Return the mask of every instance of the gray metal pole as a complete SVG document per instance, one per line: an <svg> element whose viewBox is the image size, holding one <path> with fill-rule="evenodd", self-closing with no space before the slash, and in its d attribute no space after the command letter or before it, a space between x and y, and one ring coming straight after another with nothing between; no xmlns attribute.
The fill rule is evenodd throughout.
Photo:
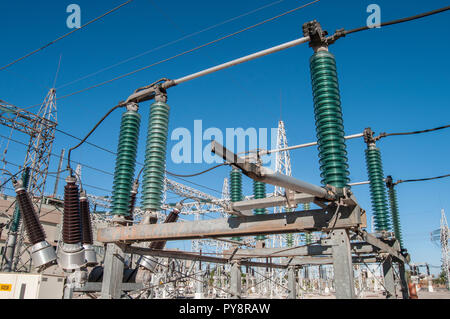
<svg viewBox="0 0 450 319"><path fill-rule="evenodd" d="M233 262L231 268L231 274L230 283L231 287L230 288L232 295L231 294L231 299L241 299L241 268L239 263L237 262Z"/></svg>
<svg viewBox="0 0 450 319"><path fill-rule="evenodd" d="M331 234L332 253L334 272L334 278L336 294L336 299L355 299L356 297L355 293L354 278L351 250L350 247L350 241L348 231L344 229L334 230Z"/></svg>
<svg viewBox="0 0 450 319"><path fill-rule="evenodd" d="M399 273L401 284L402 298L405 299L409 299L409 289L407 280L406 275L405 264L402 262L398 262L399 269Z"/></svg>
<svg viewBox="0 0 450 319"><path fill-rule="evenodd" d="M290 266L288 270L288 286L289 290L288 299L296 299L296 270L294 266Z"/></svg>
<svg viewBox="0 0 450 319"><path fill-rule="evenodd" d="M386 287L387 299L396 299L396 290L394 277L393 268L392 257L388 256L383 263L384 286Z"/></svg>
<svg viewBox="0 0 450 319"><path fill-rule="evenodd" d="M120 247L115 244L107 244L105 254L104 267L103 280L101 294L101 299L120 299L121 295L121 290L122 286L124 265L123 263L124 257L124 253Z"/></svg>

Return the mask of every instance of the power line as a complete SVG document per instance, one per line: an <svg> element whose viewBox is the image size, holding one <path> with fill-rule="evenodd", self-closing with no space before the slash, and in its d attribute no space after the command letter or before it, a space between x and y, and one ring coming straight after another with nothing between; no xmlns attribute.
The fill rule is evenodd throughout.
<svg viewBox="0 0 450 319"><path fill-rule="evenodd" d="M412 135L426 133L444 129L449 128L450 128L450 125L447 125L438 127L435 128L418 131L407 132L397 133L381 133L377 138L376 136L375 140L378 140L385 137L392 136L399 136Z"/></svg>
<svg viewBox="0 0 450 319"><path fill-rule="evenodd" d="M227 163L223 163L218 165L217 165L206 170L202 171L198 173L187 175L183 175L172 173L168 171L166 171L167 174L176 177L182 177L186 178L198 176L213 170L226 165L230 165Z"/></svg>
<svg viewBox="0 0 450 319"><path fill-rule="evenodd" d="M74 92L67 94L55 99L60 100L97 88L118 80L129 76L145 70L158 65L172 60L185 55L199 50L200 49L234 36L257 27L272 21L289 14L311 5L320 1L321 0L316 0L296 8L290 10L271 18L267 19L263 21L248 27L232 33L212 41L206 43L191 49L162 60L158 61L146 66L127 73L121 75L111 79L97 84ZM38 106L38 104L24 108L27 109L32 108Z"/></svg>
<svg viewBox="0 0 450 319"><path fill-rule="evenodd" d="M113 176L114 174L111 173L98 168L93 167L89 165L80 162L74 161L73 161L74 163L82 165L83 167L87 168L100 172L104 174ZM29 147L28 146L27 144L16 140L11 138L8 138L0 134L0 137L3 138L8 139L8 140L18 144L25 146ZM58 157L58 158L61 156L53 153L50 153L51 156ZM63 157L64 160L67 160L67 157ZM2 160L0 160L0 162L5 162Z"/></svg>
<svg viewBox="0 0 450 319"><path fill-rule="evenodd" d="M37 49L25 55L0 68L0 72L1 71L27 58L57 42L63 39L77 31L78 31L97 21L106 16L116 11L126 5L132 2L134 0L129 0L124 3L107 12L96 18L83 25L79 28L73 30L56 39Z"/></svg>
<svg viewBox="0 0 450 319"><path fill-rule="evenodd" d="M406 22L422 18L450 10L450 6L448 6L439 9L423 13L409 17L400 19L394 20L380 24L380 27L392 25ZM344 31L345 35L367 30L372 29L372 28L368 26L358 28L347 31Z"/></svg>
<svg viewBox="0 0 450 319"><path fill-rule="evenodd" d="M439 179L450 177L450 174L446 174L448 175L445 175L434 177L419 179L401 180L399 180L395 183L393 184L396 185L401 183L412 182L416 182L427 181Z"/></svg>
<svg viewBox="0 0 450 319"><path fill-rule="evenodd" d="M286 0L279 0L263 6L240 15L226 20L203 29L189 34L182 37L159 46L134 56L121 61L117 63L77 79L60 86L57 89L63 88L75 83L116 67L128 62L132 61L138 58L159 50L182 41L218 27L241 18L275 5L285 1Z"/></svg>

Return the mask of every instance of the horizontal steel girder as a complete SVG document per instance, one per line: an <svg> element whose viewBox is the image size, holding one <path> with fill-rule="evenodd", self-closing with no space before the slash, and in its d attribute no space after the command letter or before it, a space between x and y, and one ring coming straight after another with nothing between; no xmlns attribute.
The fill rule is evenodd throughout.
<svg viewBox="0 0 450 319"><path fill-rule="evenodd" d="M123 248L125 253L131 253L140 255L164 258L173 258L182 260L186 260L206 262L218 264L226 264L234 261L238 261L240 265L245 266L267 268L279 268L283 269L292 266L313 265L332 264L333 262L331 257L308 257L306 256L284 259L289 261L280 263L264 262L256 262L247 260L243 260L238 256L229 256L232 258L212 257L214 256L201 255L197 253L171 250L156 250L148 248L135 247L131 246L127 246ZM377 262L377 258L371 255L369 256L353 256L353 263L372 263ZM369 251L369 249L365 249L364 251Z"/></svg>
<svg viewBox="0 0 450 319"><path fill-rule="evenodd" d="M274 234L310 231L324 231L343 228L356 228L365 223L365 213L357 206L339 206L339 214L336 214L337 207L333 204L324 209L296 212L238 217L233 217L222 219L207 220L188 222L180 222L172 224L149 224L124 227L120 226L98 229L97 240L104 243L121 242L129 242L171 240L178 240L243 236L249 236L261 234Z"/></svg>
<svg viewBox="0 0 450 319"><path fill-rule="evenodd" d="M225 264L230 263L232 259L202 255L196 253L179 251L167 250L156 250L148 248L134 247L130 246L126 246L123 250L127 253L131 253L146 256L151 256L165 258L172 258L184 260L199 261L220 264ZM286 265L264 262L239 261L240 265L245 266L257 267L266 268L286 268Z"/></svg>
<svg viewBox="0 0 450 319"><path fill-rule="evenodd" d="M308 256L328 255L332 255L332 246L316 245L311 245L307 246L278 248L243 249L233 250L226 250L222 253L224 257L228 258L233 257L233 259L244 258L272 258L285 257ZM353 254L367 254L376 253L378 250L371 245L363 243L356 243L351 245L351 250Z"/></svg>

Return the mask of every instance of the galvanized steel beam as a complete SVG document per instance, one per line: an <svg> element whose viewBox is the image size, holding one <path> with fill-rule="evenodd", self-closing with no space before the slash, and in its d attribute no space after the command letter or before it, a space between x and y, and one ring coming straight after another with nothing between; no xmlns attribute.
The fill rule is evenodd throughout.
<svg viewBox="0 0 450 319"><path fill-rule="evenodd" d="M98 230L97 240L104 243L121 242L153 241L166 240L166 241L177 240L229 237L238 236L249 236L261 234L277 234L310 231L325 231L333 229L352 228L356 228L365 223L365 213L357 206L352 207L346 206L341 206L337 215L335 205L329 205L327 209L311 210L307 211L239 217L233 217L222 219L207 220L191 222L181 222L173 224L153 224L137 225L126 227L111 227Z"/></svg>

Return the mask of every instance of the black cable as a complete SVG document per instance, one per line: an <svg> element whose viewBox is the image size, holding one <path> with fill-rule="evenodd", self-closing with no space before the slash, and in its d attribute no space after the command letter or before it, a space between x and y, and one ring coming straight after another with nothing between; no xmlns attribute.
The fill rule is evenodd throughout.
<svg viewBox="0 0 450 319"><path fill-rule="evenodd" d="M68 155L67 168L70 172L71 177L72 176L71 159L70 161L71 156L71 152L81 146L98 127L112 112L121 107L123 107L126 105L123 103L119 103L119 104L115 106L106 113L101 119L81 141L80 143L73 147L69 149Z"/></svg>
<svg viewBox="0 0 450 319"><path fill-rule="evenodd" d="M448 175L444 175L435 177L419 179L401 180L399 180L395 183L393 184L396 185L401 183L412 182L428 181L431 180L440 179L448 177L450 177L450 174L446 174Z"/></svg>
<svg viewBox="0 0 450 319"><path fill-rule="evenodd" d="M377 138L376 136L375 141L377 141L381 139L382 138L390 136L398 136L411 135L425 133L440 130L448 128L450 128L450 125L444 125L446 126L436 127L438 128L429 129L418 131L407 132L399 133L381 133Z"/></svg>
<svg viewBox="0 0 450 319"><path fill-rule="evenodd" d="M10 63L0 68L0 72L1 71L22 60L38 52L63 39L73 33L82 29L91 24L108 15L126 5L133 1L134 0L128 0L128 1L122 4L94 19L83 25L79 28L77 28L52 41L41 47L29 53L22 57L17 59Z"/></svg>
<svg viewBox="0 0 450 319"><path fill-rule="evenodd" d="M394 20L380 24L381 27L386 26L397 24L414 20L422 18L436 14L444 12L448 10L450 10L450 6L449 6L431 11L405 18ZM346 31L344 31L345 36L346 35L362 31L371 29L371 28L367 26L363 26L365 27L362 27Z"/></svg>
<svg viewBox="0 0 450 319"><path fill-rule="evenodd" d="M201 172L193 174L187 175L183 175L172 173L166 170L166 173L169 175L177 177L183 177L185 178L198 176L213 170L220 167L227 165L230 165L227 163L223 163L218 165L217 165Z"/></svg>
<svg viewBox="0 0 450 319"><path fill-rule="evenodd" d="M71 161L74 163L82 165L85 168L91 169L95 171L97 171L106 175L114 176L115 175L111 173L91 166L77 161ZM5 137L6 136L0 134L0 138L4 138L9 140L10 141L24 146L29 147L29 145L11 138ZM49 153L50 155L55 157L60 158L60 155L55 154L53 153ZM34 150L38 150L39 149L35 147L31 148ZM64 160L67 160L67 157L63 157ZM4 160L3 160L3 162L8 162ZM78 139L77 137L77 139L81 141L81 139ZM90 142L85 142L88 143Z"/></svg>

